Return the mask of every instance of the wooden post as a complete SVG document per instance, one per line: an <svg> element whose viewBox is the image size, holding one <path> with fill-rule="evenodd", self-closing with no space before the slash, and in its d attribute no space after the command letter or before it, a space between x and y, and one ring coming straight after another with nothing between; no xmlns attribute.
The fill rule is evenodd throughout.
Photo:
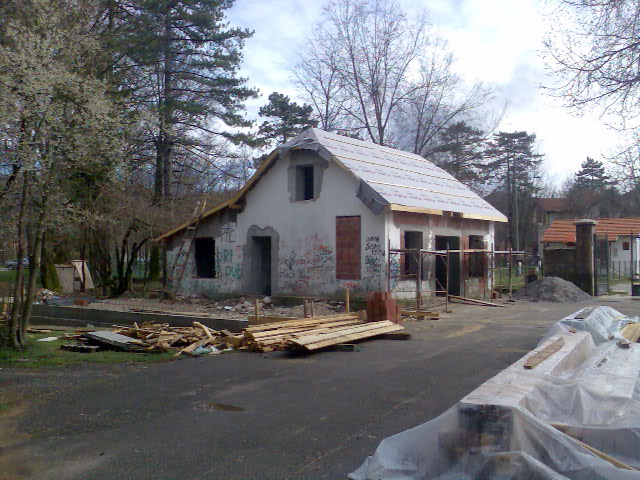
<svg viewBox="0 0 640 480"><path fill-rule="evenodd" d="M255 314L256 320L256 324L259 324L260 322L260 307L258 299L255 299L254 302Z"/></svg>
<svg viewBox="0 0 640 480"><path fill-rule="evenodd" d="M416 284L416 310L419 311L421 310L422 302L421 288L422 272L422 255L420 249L416 255L416 257L418 264Z"/></svg>
<svg viewBox="0 0 640 480"><path fill-rule="evenodd" d="M310 311L311 317L313 317L315 316L314 307L314 302L312 299L310 302Z"/></svg>
<svg viewBox="0 0 640 480"><path fill-rule="evenodd" d="M445 291L446 289L445 296L445 312L448 312L449 287L450 267L450 255L448 242L447 241L447 246L446 267L446 280Z"/></svg>
<svg viewBox="0 0 640 480"><path fill-rule="evenodd" d="M350 313L350 294L348 286L346 289L345 287L345 311L346 313Z"/></svg>
<svg viewBox="0 0 640 480"><path fill-rule="evenodd" d="M309 317L309 302L306 300L304 300L303 309L303 315L305 318Z"/></svg>
<svg viewBox="0 0 640 480"><path fill-rule="evenodd" d="M508 259L508 277L509 297L510 302L512 299L512 247L509 248Z"/></svg>

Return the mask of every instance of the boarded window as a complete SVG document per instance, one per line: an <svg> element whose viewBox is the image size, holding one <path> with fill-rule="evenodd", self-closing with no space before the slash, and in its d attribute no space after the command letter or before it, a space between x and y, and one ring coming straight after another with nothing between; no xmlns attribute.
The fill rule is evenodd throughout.
<svg viewBox="0 0 640 480"><path fill-rule="evenodd" d="M336 279L353 280L361 280L361 220L360 216L350 216L348 217L336 217Z"/></svg>
<svg viewBox="0 0 640 480"><path fill-rule="evenodd" d="M404 248L408 250L419 250L423 248L423 233L419 231L404 231ZM408 252L405 254L404 271L404 276L411 276L415 277L419 272L419 265L421 256L419 253Z"/></svg>
<svg viewBox="0 0 640 480"><path fill-rule="evenodd" d="M314 199L315 182L314 167L313 165L298 165L296 168L296 201L302 201Z"/></svg>
<svg viewBox="0 0 640 480"><path fill-rule="evenodd" d="M194 238L194 252L196 267L196 276L202 278L215 278L215 240L212 238Z"/></svg>

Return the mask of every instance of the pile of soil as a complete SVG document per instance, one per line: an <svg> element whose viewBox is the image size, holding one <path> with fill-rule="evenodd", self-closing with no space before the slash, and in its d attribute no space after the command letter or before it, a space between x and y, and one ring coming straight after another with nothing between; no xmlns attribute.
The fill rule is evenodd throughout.
<svg viewBox="0 0 640 480"><path fill-rule="evenodd" d="M583 291L574 284L558 277L546 277L527 284L512 295L516 299L525 300L534 302L541 301L564 303L585 301L593 298Z"/></svg>

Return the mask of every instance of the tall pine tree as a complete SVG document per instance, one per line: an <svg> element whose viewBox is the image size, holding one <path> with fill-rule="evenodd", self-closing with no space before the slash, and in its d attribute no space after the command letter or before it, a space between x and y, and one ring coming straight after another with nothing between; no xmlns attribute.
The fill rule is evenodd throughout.
<svg viewBox="0 0 640 480"><path fill-rule="evenodd" d="M589 190L595 192L601 192L613 185L608 174L607 174L603 163L587 156L586 160L582 162L580 170L576 174L573 189L580 190Z"/></svg>
<svg viewBox="0 0 640 480"><path fill-rule="evenodd" d="M119 23L118 33L125 44L116 70L126 73L131 83L128 87L137 106L145 106L147 113L146 127L151 133L156 156L155 175L155 201L168 204L174 196L174 173L178 169L175 158L212 157L211 137L222 137L238 141L242 137L231 132L226 127L250 126L242 115L243 101L256 95L256 91L246 86L246 80L238 76L243 41L253 35L249 30L229 27L225 20L225 13L233 4L233 0L134 0L128 3L110 0L109 4L118 3L111 10Z"/></svg>
<svg viewBox="0 0 640 480"><path fill-rule="evenodd" d="M533 211L533 199L539 188L540 172L543 155L535 153L534 146L537 137L524 131L516 132L497 132L490 143L487 155L492 159L487 162L486 178L488 182L494 183L496 191L500 191L506 194L506 203L505 208L509 226L507 239L514 248L521 249L527 246L526 238L532 233L530 227L532 223L530 219Z"/></svg>
<svg viewBox="0 0 640 480"><path fill-rule="evenodd" d="M258 131L260 138L265 144L272 145L283 144L296 135L308 127L316 127L317 121L310 119L314 108L307 104L299 105L295 102L292 102L289 97L277 92L273 92L269 97L269 103L259 109L259 116L269 119L262 123Z"/></svg>
<svg viewBox="0 0 640 480"><path fill-rule="evenodd" d="M439 145L435 150L434 159L435 163L467 186L478 192L482 191L483 186L485 138L485 133L464 122L460 121L453 124L446 128L439 136Z"/></svg>

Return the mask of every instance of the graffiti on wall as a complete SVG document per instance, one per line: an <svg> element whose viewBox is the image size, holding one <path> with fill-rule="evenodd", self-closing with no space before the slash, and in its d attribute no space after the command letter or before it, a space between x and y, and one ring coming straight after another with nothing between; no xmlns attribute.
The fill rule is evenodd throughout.
<svg viewBox="0 0 640 480"><path fill-rule="evenodd" d="M216 246L215 261L217 283L221 285L228 285L240 280L241 276L242 252L242 248L238 246Z"/></svg>
<svg viewBox="0 0 640 480"><path fill-rule="evenodd" d="M371 236L366 237L365 248L365 285L367 290L378 290L382 289L382 278L385 271L384 267L385 253L382 243L379 236Z"/></svg>
<svg viewBox="0 0 640 480"><path fill-rule="evenodd" d="M335 282L334 276L335 268L335 257L334 250L326 244L325 240L316 233L305 238L300 248L292 249L279 257L278 273L283 282L283 288L301 292L323 287Z"/></svg>

